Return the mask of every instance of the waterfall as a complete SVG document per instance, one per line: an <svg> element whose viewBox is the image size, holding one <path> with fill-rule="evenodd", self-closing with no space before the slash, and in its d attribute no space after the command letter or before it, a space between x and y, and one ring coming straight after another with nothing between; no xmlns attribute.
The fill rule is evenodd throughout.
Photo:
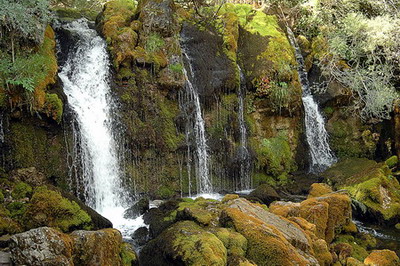
<svg viewBox="0 0 400 266"><path fill-rule="evenodd" d="M83 187L83 196L88 205L113 222L114 226L122 231L124 236L124 226L133 223L123 218L123 213L128 204L124 198L126 193L122 187L121 172L117 154L118 144L113 135L113 118L112 114L115 110L116 105L111 96L111 90L109 84L109 61L105 41L99 36L95 30L89 28L87 20L81 19L62 26L77 38L76 48L69 52L68 57L59 74L63 84L63 89L67 97L69 108L73 111L76 121L73 128L75 157L72 163L79 163L79 171L75 177L75 185ZM80 159L76 159L78 154Z"/></svg>
<svg viewBox="0 0 400 266"><path fill-rule="evenodd" d="M287 27L288 36L291 44L295 50L296 59L298 64L298 73L303 92L302 99L305 112L305 121L306 137L310 150L311 160L310 171L317 173L326 169L336 162L336 159L332 151L329 146L328 139L328 134L325 128L325 122L323 117L319 110L318 105L314 99L309 84L307 71L305 69L304 59L301 53L300 47L298 45L293 33L289 27Z"/></svg>
<svg viewBox="0 0 400 266"><path fill-rule="evenodd" d="M187 99L185 104L193 107L191 108L186 108L188 121L186 129L186 138L188 146L188 162L190 161L191 155L189 141L190 143L190 136L193 131L193 135L196 149L194 158L195 160L195 169L197 188L197 193L202 194L209 194L213 192L209 169L209 159L208 148L206 139L205 124L202 114L199 96L197 90L190 79L187 71L184 67L184 73L186 80L185 86ZM190 72L192 80L194 79L194 73L191 64L191 60L186 53L184 53ZM190 165L188 165L188 173L190 177Z"/></svg>
<svg viewBox="0 0 400 266"><path fill-rule="evenodd" d="M252 185L251 178L251 166L250 155L248 150L247 139L247 131L244 118L244 93L246 84L245 83L245 78L243 73L240 67L238 65L238 69L240 74L240 85L238 89L238 116L240 135L240 144L239 151L238 156L239 154L240 172L240 190L247 190L251 189Z"/></svg>

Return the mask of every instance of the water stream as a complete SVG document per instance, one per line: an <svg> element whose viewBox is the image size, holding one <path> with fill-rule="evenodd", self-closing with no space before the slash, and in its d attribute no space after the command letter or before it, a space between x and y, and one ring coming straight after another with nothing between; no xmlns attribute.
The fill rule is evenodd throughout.
<svg viewBox="0 0 400 266"><path fill-rule="evenodd" d="M239 154L238 152L239 157L240 167L240 189L245 191L251 189L252 185L251 174L251 165L250 154L248 149L247 140L248 136L244 116L244 93L246 84L244 75L242 71L239 66L240 80L240 85L238 89L238 116L240 135L240 141Z"/></svg>
<svg viewBox="0 0 400 266"><path fill-rule="evenodd" d="M117 154L118 144L113 135L113 118L112 114L116 106L111 96L111 90L109 84L109 61L105 41L99 36L95 30L89 28L86 20L81 19L62 26L78 39L75 49L69 52L67 61L62 67L59 77L62 81L64 91L67 96L69 106L75 114L74 139L74 154L80 156L71 161L79 164L79 172L76 176L71 178L75 179L76 190L80 191L88 205L113 222L114 227L122 231L123 235L127 237L141 224L141 218L134 220L125 219L123 215L125 208L129 207L125 198L126 194L122 186L121 171Z"/></svg>
<svg viewBox="0 0 400 266"><path fill-rule="evenodd" d="M201 108L200 101L197 89L192 82L194 73L191 64L191 59L184 53L188 67L189 65L190 77L188 71L184 68L184 74L186 78L186 82L185 86L187 99L185 103L187 116L186 139L189 147L190 137L191 134L195 143L195 152L194 156L195 164L195 170L197 189L197 194L211 194L213 191L209 168L209 158L204 121ZM188 151L188 157L191 158L190 151L190 147ZM190 176L190 164L188 167L188 173Z"/></svg>
<svg viewBox="0 0 400 266"><path fill-rule="evenodd" d="M305 114L305 123L306 137L310 150L311 160L310 171L315 173L322 172L336 162L336 158L330 148L328 141L328 134L325 128L325 121L313 96L310 88L307 71L305 69L304 59L301 53L301 50L291 29L288 26L287 30L289 39L291 44L295 50L296 59L298 64L298 73L303 92L302 98Z"/></svg>

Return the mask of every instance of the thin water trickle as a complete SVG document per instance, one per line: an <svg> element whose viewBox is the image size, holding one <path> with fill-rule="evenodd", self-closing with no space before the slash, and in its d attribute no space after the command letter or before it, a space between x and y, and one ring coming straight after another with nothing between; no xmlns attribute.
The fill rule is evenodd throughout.
<svg viewBox="0 0 400 266"><path fill-rule="evenodd" d="M88 205L113 222L114 227L121 230L125 237L143 223L139 219L133 220L124 219L123 215L128 203L124 200L125 192L121 183L121 171L118 160L117 151L117 142L114 138L112 128L113 121L112 112L115 108L115 104L110 94L111 90L109 84L109 61L105 41L99 36L95 30L88 28L87 20L81 19L62 26L63 28L75 35L78 39L75 49L70 54L59 75L62 81L64 91L68 99L68 105L74 111L77 128L74 127L74 155L79 154L79 159L73 159L71 163L79 163L80 171L77 176L71 178L80 180L73 181L83 187L83 195Z"/></svg>
<svg viewBox="0 0 400 266"><path fill-rule="evenodd" d="M248 150L247 139L247 131L244 116L244 99L245 79L244 75L240 67L238 65L238 69L240 74L240 85L238 89L238 106L239 104L238 112L238 116L240 135L239 159L240 167L240 190L247 190L251 189L252 185L251 174L251 165L250 154Z"/></svg>
<svg viewBox="0 0 400 266"><path fill-rule="evenodd" d="M212 193L213 189L209 169L209 159L208 148L206 139L205 124L202 114L199 96L197 90L190 79L186 69L184 69L184 73L186 80L185 88L187 97L185 105L193 105L193 110L187 112L188 123L186 131L186 138L188 145L188 162L191 157L190 146L190 136L191 132L195 133L193 134L195 145L195 155L193 156L195 160L195 169L197 188L197 193ZM193 80L193 70L191 64L191 59L184 53L188 65L190 70L191 77ZM187 168L190 170L190 164Z"/></svg>
<svg viewBox="0 0 400 266"><path fill-rule="evenodd" d="M318 104L316 102L313 97L309 84L307 71L305 69L304 59L301 53L300 47L298 45L293 33L289 27L287 29L289 39L291 44L295 50L296 59L298 64L298 74L302 86L303 94L302 98L305 114L305 121L306 137L310 150L311 160L310 171L316 173L323 171L328 168L337 161L331 149L328 142L328 134L325 128L325 122L323 117L319 110Z"/></svg>

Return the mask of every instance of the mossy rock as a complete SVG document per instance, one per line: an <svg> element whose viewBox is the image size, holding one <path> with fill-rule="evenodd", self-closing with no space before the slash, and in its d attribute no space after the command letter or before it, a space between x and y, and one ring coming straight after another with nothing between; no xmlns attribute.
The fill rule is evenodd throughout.
<svg viewBox="0 0 400 266"><path fill-rule="evenodd" d="M398 163L398 157L394 155L395 156L392 156L385 161L386 165L390 168L396 167Z"/></svg>
<svg viewBox="0 0 400 266"><path fill-rule="evenodd" d="M215 229L210 229L210 232L214 234L219 239L220 239L226 248L228 253L228 256L234 256L245 257L247 249L247 240L244 236L239 233L234 231L235 230L224 228L213 228Z"/></svg>
<svg viewBox="0 0 400 266"><path fill-rule="evenodd" d="M121 258L121 262L122 266L134 266L138 265L138 257L136 253L133 249L130 243L122 243L121 248L120 256Z"/></svg>
<svg viewBox="0 0 400 266"><path fill-rule="evenodd" d="M332 188L328 185L324 183L314 183L313 185L312 183L309 193L308 198L317 197L333 192Z"/></svg>
<svg viewBox="0 0 400 266"><path fill-rule="evenodd" d="M305 265L309 262L302 256L296 250L274 226L267 224L260 220L252 216L246 214L235 208L227 208L222 212L221 221L224 226L233 228L248 240L248 246L246 256L246 258L254 262L258 265L290 265L303 264Z"/></svg>
<svg viewBox="0 0 400 266"><path fill-rule="evenodd" d="M351 246L352 247L351 251L349 255L350 256L358 260L363 261L367 257L369 253L367 252L365 248L358 244L353 236L349 235L340 235L334 240L333 245L336 244L341 243L345 243Z"/></svg>
<svg viewBox="0 0 400 266"><path fill-rule="evenodd" d="M77 8L56 8L52 10L56 13L56 14L58 18L62 19L64 21L72 21L81 18L85 18L91 21L95 21L97 16L99 12L96 10L85 8L81 9Z"/></svg>
<svg viewBox="0 0 400 266"><path fill-rule="evenodd" d="M227 251L223 243L213 234L206 231L192 221L183 221L177 223L170 227L155 239L150 241L142 250L140 256L140 263L144 265L220 265L222 266L227 264Z"/></svg>
<svg viewBox="0 0 400 266"><path fill-rule="evenodd" d="M391 265L396 266L400 265L400 260L399 258L394 251L388 250L376 250L372 252L371 253L371 254L366 257L364 261L364 264L370 266L378 266Z"/></svg>
<svg viewBox="0 0 400 266"><path fill-rule="evenodd" d="M181 220L192 220L201 225L207 225L216 224L217 222L220 210L219 211L220 204L218 201L207 199L202 198L198 198L192 202L181 202L178 206L176 219Z"/></svg>
<svg viewBox="0 0 400 266"><path fill-rule="evenodd" d="M90 229L91 225L91 219L89 215L79 207L77 203L62 197L60 193L55 191L50 190L43 186L35 189L34 193L27 208L23 218L27 228L34 228L42 226L49 226L58 228L64 232L66 232L77 229Z"/></svg>
<svg viewBox="0 0 400 266"><path fill-rule="evenodd" d="M366 206L370 216L374 219L381 220L391 221L395 223L400 216L400 185L396 178L392 177L392 173L386 164L379 164L374 161L366 159L359 159L355 158L341 161L328 170L323 173L323 176L337 188L342 189L346 189L349 193L351 197Z"/></svg>
<svg viewBox="0 0 400 266"><path fill-rule="evenodd" d="M45 103L43 109L43 111L46 115L59 123L61 122L63 111L63 103L61 99L59 98L57 94L47 93L46 94L46 98Z"/></svg>

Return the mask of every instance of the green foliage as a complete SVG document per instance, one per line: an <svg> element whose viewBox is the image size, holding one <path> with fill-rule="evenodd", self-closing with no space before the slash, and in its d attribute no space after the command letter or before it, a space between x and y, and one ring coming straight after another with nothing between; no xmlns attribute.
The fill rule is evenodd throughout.
<svg viewBox="0 0 400 266"><path fill-rule="evenodd" d="M175 63L173 64L169 64L169 66L168 66L170 70L174 72L179 74L183 73L183 65L179 63Z"/></svg>
<svg viewBox="0 0 400 266"><path fill-rule="evenodd" d="M400 81L400 76L394 74L400 70L398 63L400 45L398 41L400 34L398 10L399 7L389 1L383 1L379 3L369 0L365 1L355 0L345 1L339 5L330 0L323 0L317 2L313 8L303 29L303 33L311 35L306 29L311 28L317 29L312 34L325 39L327 43L324 54L319 54L319 64L325 75L334 80L353 90L354 94L358 96L356 102L361 118L366 121L376 122L381 120L390 118L390 114L393 109L393 101L399 97L394 85Z"/></svg>
<svg viewBox="0 0 400 266"><path fill-rule="evenodd" d="M0 25L7 30L13 32L23 38L27 38L32 39L37 42L40 41L36 38L42 34L41 29L40 25L47 25L51 18L49 8L49 0L26 0L22 1L14 0L0 0L0 7L1 5L0 14Z"/></svg>
<svg viewBox="0 0 400 266"><path fill-rule="evenodd" d="M4 201L4 195L2 191L0 189L0 203L3 203Z"/></svg>
<svg viewBox="0 0 400 266"><path fill-rule="evenodd" d="M158 189L157 194L157 196L162 199L170 199L175 193L175 191L174 191L170 188L166 186L162 186Z"/></svg>
<svg viewBox="0 0 400 266"><path fill-rule="evenodd" d="M22 199L31 195L32 191L32 187L30 185L23 182L18 182L14 187L11 194L13 198L14 199L19 200L17 199Z"/></svg>
<svg viewBox="0 0 400 266"><path fill-rule="evenodd" d="M157 52L165 45L165 41L162 38L158 33L153 32L147 37L145 45L145 50L150 53Z"/></svg>
<svg viewBox="0 0 400 266"><path fill-rule="evenodd" d="M10 212L10 217L13 219L19 220L22 219L23 216L26 211L27 205L26 207L26 203L21 202L17 201L14 201L7 205L7 208Z"/></svg>
<svg viewBox="0 0 400 266"><path fill-rule="evenodd" d="M48 117L50 117L59 123L61 122L61 120L63 112L63 103L57 94L46 94L46 99L44 107L44 111Z"/></svg>
<svg viewBox="0 0 400 266"><path fill-rule="evenodd" d="M271 175L275 177L281 176L283 173L287 173L294 170L295 166L293 156L288 142L285 138L281 137L273 137L275 138L263 139L259 145L258 149L256 150L257 154L259 168L265 169L266 173Z"/></svg>

